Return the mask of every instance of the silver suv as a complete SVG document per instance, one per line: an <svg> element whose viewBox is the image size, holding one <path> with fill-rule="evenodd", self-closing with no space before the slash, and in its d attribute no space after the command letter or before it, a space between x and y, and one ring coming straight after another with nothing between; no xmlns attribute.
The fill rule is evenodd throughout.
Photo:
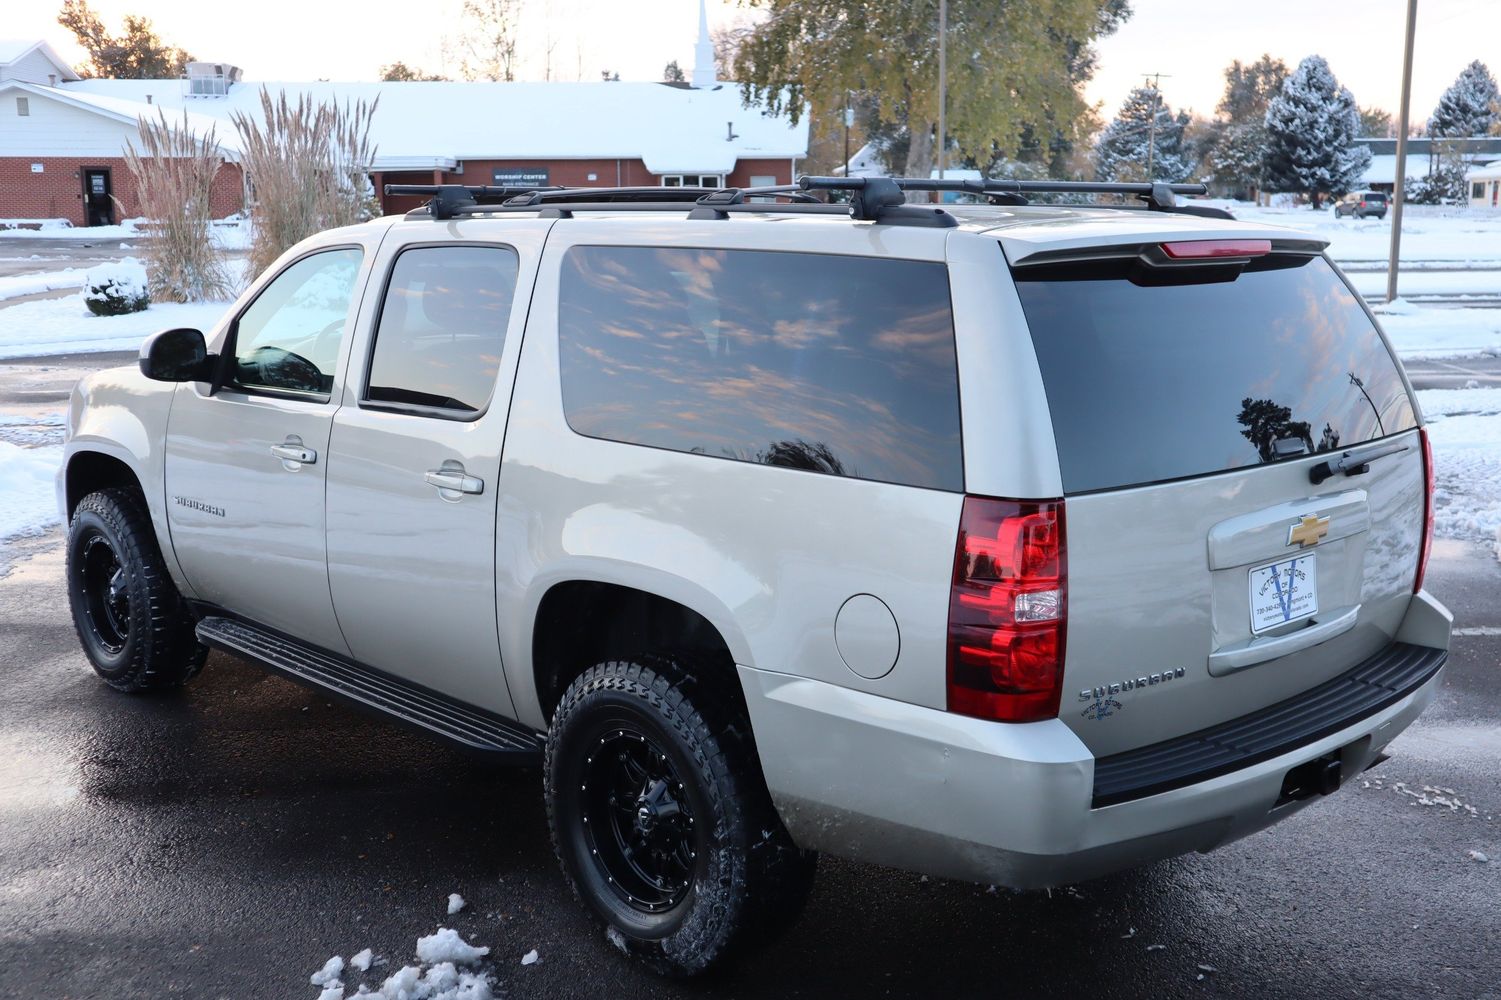
<svg viewBox="0 0 1501 1000"><path fill-rule="evenodd" d="M1422 587L1431 530L1432 461L1412 390L1379 327L1317 240L1179 205L1165 185L1113 186L1146 201L1136 208L1026 206L1027 182L952 183L991 205L904 205L905 191L944 183L804 178L802 189L842 188L849 205L826 204L801 190L529 191L435 188L425 209L308 239L261 276L210 334L170 329L146 341L138 366L89 376L73 393L59 498L69 521L67 581L83 650L105 682L128 693L183 684L217 648L499 760L543 764L548 815L565 876L623 948L664 971L692 974L792 919L810 888L816 852L1016 888L1051 886L1233 841L1286 817L1370 767L1433 698L1446 657L1451 617Z"/></svg>

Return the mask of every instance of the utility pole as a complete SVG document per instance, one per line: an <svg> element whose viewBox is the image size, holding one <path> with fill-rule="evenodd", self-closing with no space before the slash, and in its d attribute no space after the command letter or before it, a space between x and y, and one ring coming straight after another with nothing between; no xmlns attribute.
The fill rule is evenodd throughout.
<svg viewBox="0 0 1501 1000"><path fill-rule="evenodd" d="M1389 256L1386 302L1394 301L1398 294L1398 270L1402 220L1405 197L1405 172L1409 123L1409 111L1417 0L1408 0L1405 34L1404 59L1397 139L1391 236Z"/></svg>
<svg viewBox="0 0 1501 1000"><path fill-rule="evenodd" d="M1149 183L1154 180L1154 165L1156 118L1160 96L1160 79L1165 75L1170 77L1170 74L1155 73L1144 74L1144 78L1149 78L1153 89L1153 98L1149 129L1149 141L1146 179Z"/></svg>
<svg viewBox="0 0 1501 1000"><path fill-rule="evenodd" d="M846 90L846 105L843 113L844 135L844 173L846 177L850 176L850 129L853 123L853 110L851 106L851 93Z"/></svg>
<svg viewBox="0 0 1501 1000"><path fill-rule="evenodd" d="M939 0L938 54L939 64L939 98L937 134L938 149L937 156L937 173L939 181L944 178L946 162L946 60L947 4L946 0Z"/></svg>

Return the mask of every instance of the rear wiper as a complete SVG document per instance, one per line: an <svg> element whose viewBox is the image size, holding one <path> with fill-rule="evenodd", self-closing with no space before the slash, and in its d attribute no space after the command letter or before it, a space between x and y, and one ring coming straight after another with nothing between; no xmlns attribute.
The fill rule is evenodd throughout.
<svg viewBox="0 0 1501 1000"><path fill-rule="evenodd" d="M1369 463L1374 460L1409 450L1411 446L1407 444L1393 444L1357 452L1345 451L1338 457L1316 464L1309 469L1310 482L1317 485L1338 474L1342 474L1346 477L1363 474L1369 471Z"/></svg>

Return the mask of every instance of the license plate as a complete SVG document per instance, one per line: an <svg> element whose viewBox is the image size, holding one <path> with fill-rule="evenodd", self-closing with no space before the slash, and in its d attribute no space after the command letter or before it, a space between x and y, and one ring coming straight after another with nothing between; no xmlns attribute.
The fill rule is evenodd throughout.
<svg viewBox="0 0 1501 1000"><path fill-rule="evenodd" d="M1317 611L1317 555L1311 553L1251 570L1249 575L1251 626L1252 633L1258 633L1314 615Z"/></svg>

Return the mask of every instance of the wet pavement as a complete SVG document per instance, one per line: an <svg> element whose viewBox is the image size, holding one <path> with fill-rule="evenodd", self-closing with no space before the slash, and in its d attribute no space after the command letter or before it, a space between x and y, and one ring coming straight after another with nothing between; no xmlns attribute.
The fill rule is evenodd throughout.
<svg viewBox="0 0 1501 1000"><path fill-rule="evenodd" d="M307 977L330 956L370 947L391 964L345 980L374 986L413 955L415 939L445 925L494 950L486 965L503 997L1166 997L1501 997L1501 627L1501 564L1484 548L1441 541L1430 564L1429 587L1452 607L1460 628L1438 700L1377 770L1274 828L1224 848L1052 893L1016 894L823 858L810 908L778 941L707 980L665 983L626 963L570 897L550 853L537 771L496 769L216 652L201 677L176 694L121 696L93 678L67 616L59 531L29 543L0 581L0 997L316 998ZM464 913L444 915L448 892L470 901ZM542 960L520 965L531 948Z"/></svg>

